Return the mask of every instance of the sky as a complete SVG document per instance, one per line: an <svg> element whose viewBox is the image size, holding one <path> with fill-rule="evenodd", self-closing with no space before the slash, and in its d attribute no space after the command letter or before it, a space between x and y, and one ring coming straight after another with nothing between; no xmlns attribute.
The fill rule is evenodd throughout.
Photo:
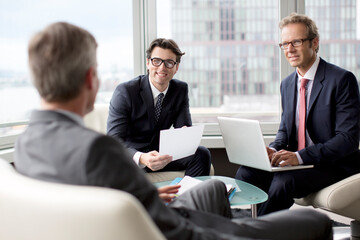
<svg viewBox="0 0 360 240"><path fill-rule="evenodd" d="M82 0L34 0L30 1L26 0L0 0L0 70L5 70L19 71L27 69L27 45L29 40L33 34L41 30L46 26L57 21L66 21L84 28L91 32L95 37L99 43L98 54L99 68L104 70L107 68L111 69L116 65L123 67L132 69L133 65L133 61L132 4L132 0L104 0L100 1Z"/></svg>
<svg viewBox="0 0 360 240"><path fill-rule="evenodd" d="M172 37L171 32L171 1L169 0L157 0L157 36L159 37L170 38Z"/></svg>

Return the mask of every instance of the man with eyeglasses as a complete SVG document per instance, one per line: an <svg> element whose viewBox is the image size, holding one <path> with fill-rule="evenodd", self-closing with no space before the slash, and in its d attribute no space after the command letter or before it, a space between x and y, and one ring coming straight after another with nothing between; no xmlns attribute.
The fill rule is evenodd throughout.
<svg viewBox="0 0 360 240"><path fill-rule="evenodd" d="M353 73L325 61L317 55L319 48L319 34L314 21L304 15L293 13L280 22L281 35L282 41L279 45L290 65L296 68L294 72L284 79L281 84L282 107L283 111L280 126L275 141L271 143L267 149L271 164L275 166L300 165L314 165L313 168L300 170L286 171L275 173L266 172L246 167L240 167L235 178L254 184L268 193L269 199L259 207L257 214L261 215L292 207L295 198L301 198L352 175L360 172L360 160L359 141L360 103L358 83Z"/></svg>
<svg viewBox="0 0 360 240"><path fill-rule="evenodd" d="M209 149L199 146L194 155L174 161L172 161L172 156L159 154L159 138L160 130L168 129L172 126L175 128L179 128L192 125L189 108L188 87L186 83L172 78L179 68L181 58L183 54L174 40L169 39L159 38L152 42L146 52L147 56L146 63L148 74L139 76L134 79L119 85L116 89L110 102L109 115L107 123L108 135L122 139L130 151L136 164L144 168L146 172L163 171L172 171L185 170L185 175L196 176L209 175L211 162Z"/></svg>

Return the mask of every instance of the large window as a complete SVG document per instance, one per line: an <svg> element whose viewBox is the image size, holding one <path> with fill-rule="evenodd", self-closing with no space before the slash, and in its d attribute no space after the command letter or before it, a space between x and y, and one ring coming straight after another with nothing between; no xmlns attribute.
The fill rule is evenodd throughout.
<svg viewBox="0 0 360 240"><path fill-rule="evenodd" d="M175 77L188 83L189 89L190 104L194 122L216 122L216 115L227 114L256 119L263 121L279 121L279 88L280 81L279 70L278 23L279 9L278 0L264 0L248 1L226 0L157 0L157 37L173 38L179 45L181 50L185 52L178 72Z"/></svg>
<svg viewBox="0 0 360 240"><path fill-rule="evenodd" d="M149 43L156 37L172 38L179 44L182 51L186 52L175 77L188 83L191 111L194 122L215 123L217 115L229 115L257 119L263 122L279 122L281 112L279 90L281 79L294 70L287 63L278 47L279 38L278 19L294 11L307 14L316 21L320 32L320 56L326 60L350 70L360 79L360 21L357 17L360 7L357 0L332 1L328 0L148 0L109 0L90 2L83 0L72 1L19 0L15 1L0 1L0 146L11 146L2 143L2 137L9 133L9 129L16 132L20 131L15 122L27 120L32 109L38 107L39 101L36 90L32 87L27 65L27 43L32 34L54 21L66 21L82 26L94 34L99 43L98 55L99 73L102 83L97 102L108 103L117 83L129 80L136 75L145 73L145 51ZM273 134L278 127L274 126L269 132ZM14 141L10 138L9 143Z"/></svg>
<svg viewBox="0 0 360 240"><path fill-rule="evenodd" d="M248 118L258 119L263 122L272 121L278 121L281 110L279 103L279 87L281 79L294 69L289 68L286 61L279 61L281 52L278 47L279 35L278 27L279 11L285 16L294 11L306 14L316 21L320 34L320 57L330 62L350 70L360 79L360 26L358 18L360 11L359 1L355 0L336 1L324 0L289 1L283 0L256 0L252 1L240 0L157 0L157 37L174 38L186 53L183 58L178 72L175 77L187 82L189 86L190 104L194 122L216 122L216 115L230 114ZM283 69L288 68L287 73L280 75L280 62Z"/></svg>
<svg viewBox="0 0 360 240"><path fill-rule="evenodd" d="M39 97L34 87L32 86L27 63L27 45L30 38L34 33L41 30L50 23L57 21L66 21L83 27L91 32L96 38L98 42L98 69L101 82L101 86L96 102L101 103L109 103L114 87L121 81L125 81L133 77L133 36L132 13L132 0L123 1L109 0L88 2L84 0L74 1L68 0L58 1L36 0L29 1L25 0L17 0L15 1L0 1L0 125L6 126L6 123L27 120L32 109L39 107ZM3 127L0 131L0 135L9 134L9 129L16 131L14 127L9 128Z"/></svg>
<svg viewBox="0 0 360 240"><path fill-rule="evenodd" d="M320 42L319 55L327 61L342 67L354 73L358 81L360 81L360 24L356 21L359 17L360 11L359 1L355 0L337 1L321 0L323 1L313 0L305 0L305 8L306 14L314 20L317 24L320 36Z"/></svg>

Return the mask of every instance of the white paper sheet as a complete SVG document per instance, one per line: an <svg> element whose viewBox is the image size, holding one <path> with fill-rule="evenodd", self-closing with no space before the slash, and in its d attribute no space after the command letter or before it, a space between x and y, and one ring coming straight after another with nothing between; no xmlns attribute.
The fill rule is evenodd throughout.
<svg viewBox="0 0 360 240"><path fill-rule="evenodd" d="M188 176L184 176L184 178L177 184L181 185L177 194L180 195L189 189L193 187L202 182L202 181Z"/></svg>
<svg viewBox="0 0 360 240"><path fill-rule="evenodd" d="M196 126L173 129L164 130L160 131L160 136L159 153L162 155L167 154L173 157L173 161L189 156L194 154L200 144L201 138L203 133L204 127L203 125L198 125Z"/></svg>

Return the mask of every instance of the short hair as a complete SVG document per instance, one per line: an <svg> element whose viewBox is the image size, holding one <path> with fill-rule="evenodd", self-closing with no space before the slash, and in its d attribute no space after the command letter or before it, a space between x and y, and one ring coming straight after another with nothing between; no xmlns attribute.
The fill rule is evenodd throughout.
<svg viewBox="0 0 360 240"><path fill-rule="evenodd" d="M153 50L155 47L159 47L164 49L168 49L172 51L176 56L176 62L180 64L181 58L185 53L181 51L179 47L175 41L171 39L160 38L156 38L158 39L153 40L150 45L148 49L146 51L147 58L149 59L151 58L151 54Z"/></svg>
<svg viewBox="0 0 360 240"><path fill-rule="evenodd" d="M280 21L279 26L280 30L281 30L286 26L289 24L299 23L304 24L307 30L307 38L313 39L318 38L320 38L320 36L318 32L318 29L314 21L306 15L300 14L293 12L288 16L284 18ZM319 45L316 50L317 53L319 50Z"/></svg>
<svg viewBox="0 0 360 240"><path fill-rule="evenodd" d="M33 36L29 43L28 50L29 64L34 84L40 95L46 102L65 102L74 98L78 95L85 80L86 74L89 68L96 65L96 52L97 44L94 36L84 29L74 25L64 22L58 22L50 25L40 32Z"/></svg>

